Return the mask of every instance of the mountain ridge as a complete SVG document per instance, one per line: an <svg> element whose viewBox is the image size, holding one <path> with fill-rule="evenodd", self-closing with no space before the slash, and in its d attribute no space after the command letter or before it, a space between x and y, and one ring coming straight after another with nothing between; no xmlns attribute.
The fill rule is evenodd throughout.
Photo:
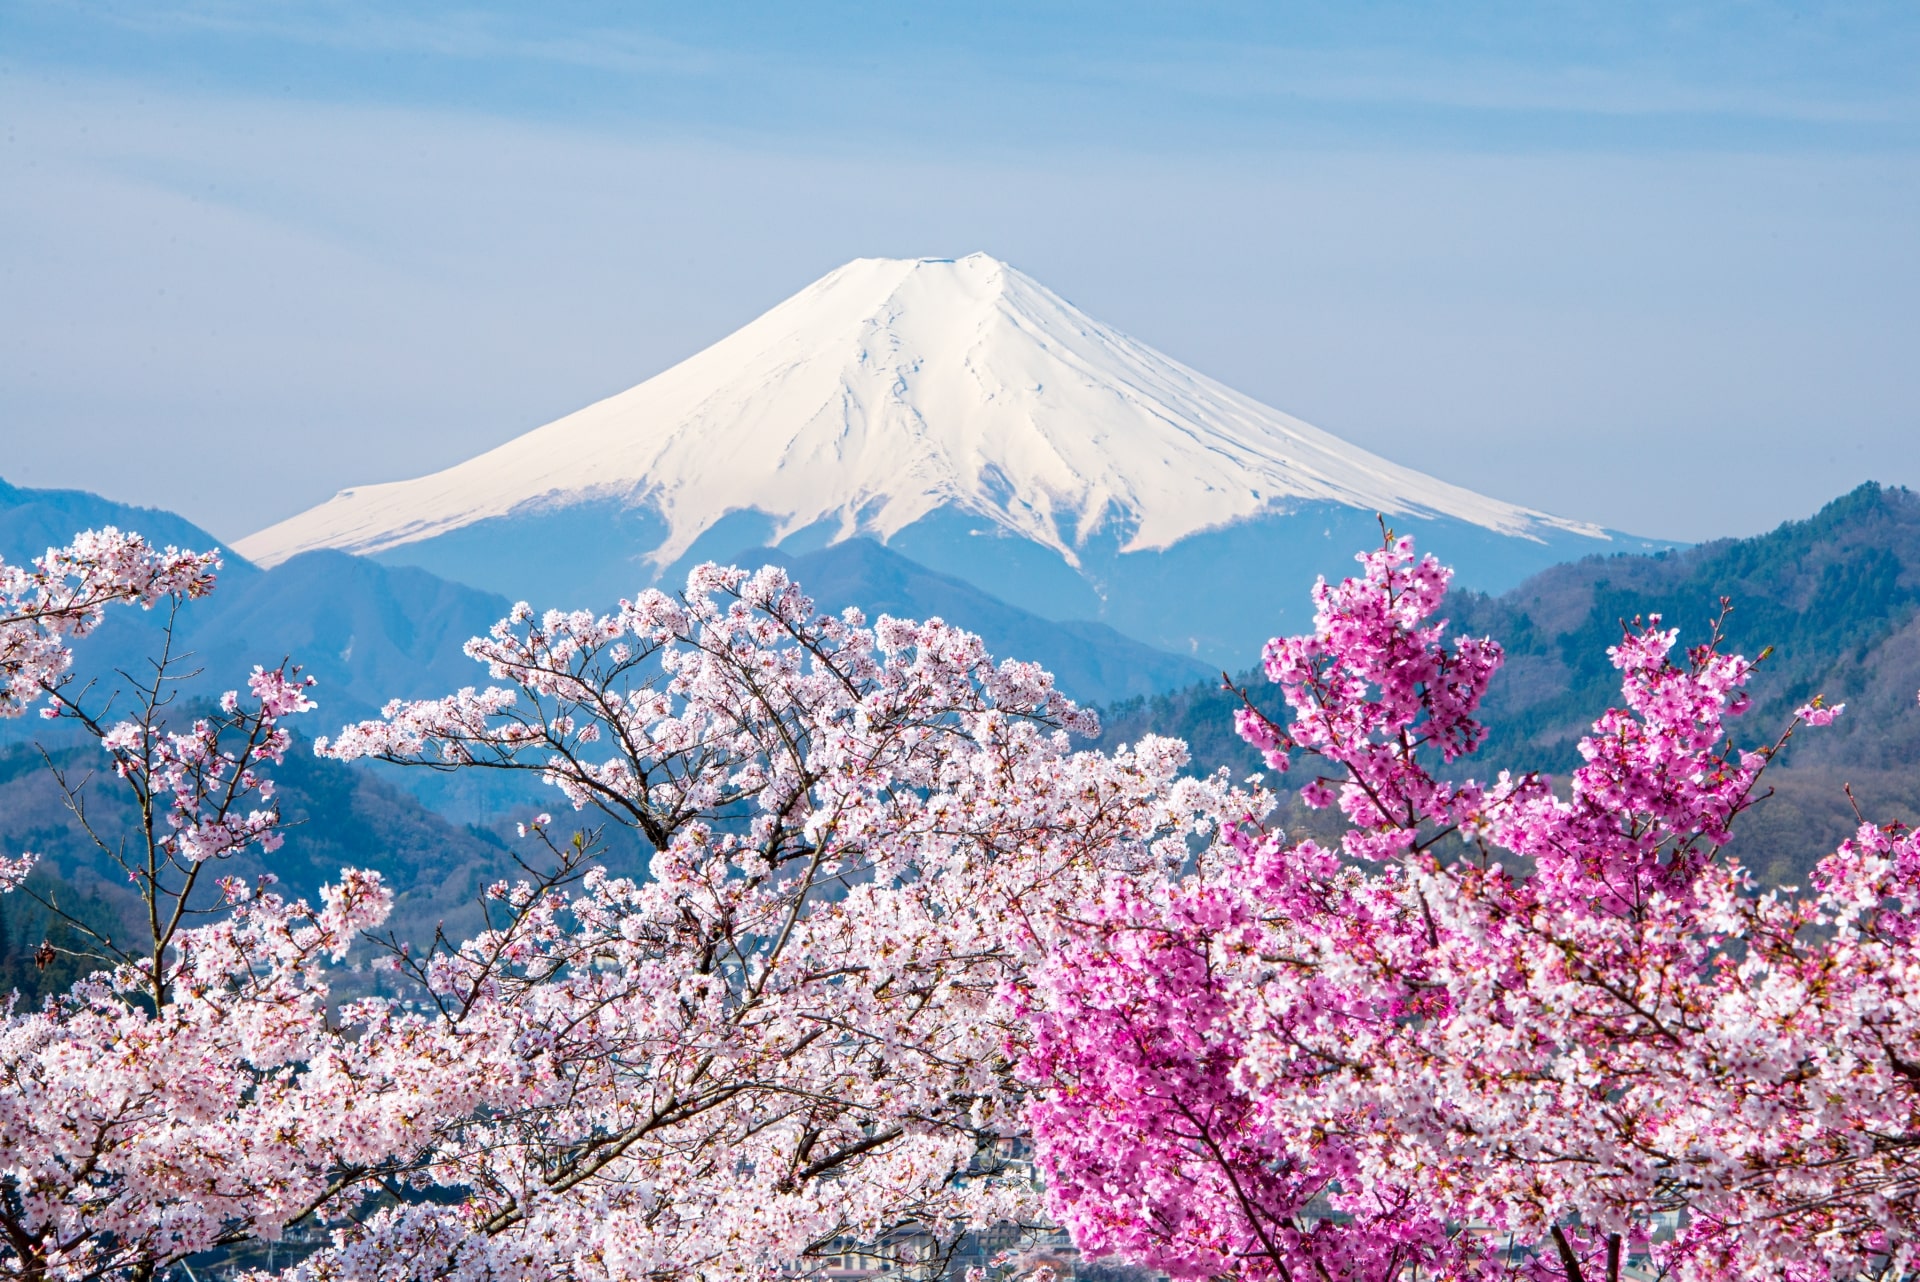
<svg viewBox="0 0 1920 1282"><path fill-rule="evenodd" d="M1058 687L1076 699L1084 691L1106 691L1101 699L1081 702L1109 702L1174 688L1206 674L1205 664L1148 647L1099 622L1053 622L994 598L965 580L931 570L868 538L856 538L802 554L771 547L743 551L736 560L740 565L778 564L785 568L820 609L836 611L854 605L873 619L883 613L919 619L938 616L980 635L996 659L1012 658L1039 663L1054 675Z"/></svg>
<svg viewBox="0 0 1920 1282"><path fill-rule="evenodd" d="M1725 595L1733 607L1725 622L1725 647L1751 656L1773 647L1748 686L1753 706L1729 725L1737 743L1771 743L1799 705L1817 694L1848 709L1832 726L1802 730L1765 777L1775 795L1743 821L1734 851L1774 883L1799 877L1858 824L1846 786L1874 821L1920 822L1920 783L1910 765L1920 753L1920 493L1868 482L1824 505L1812 515L1750 538L1722 539L1675 551L1593 557L1548 568L1500 596L1455 589L1440 612L1456 635L1491 635L1507 653L1481 704L1488 740L1455 767L1460 775L1483 778L1502 768L1563 773L1580 763L1576 743L1599 713L1620 703L1619 676L1605 653L1631 618L1659 613L1684 647L1705 641ZM1110 707L1103 718L1103 747L1153 732L1187 739L1199 769L1227 766L1237 774L1265 770L1258 757L1232 734L1234 697L1215 680ZM1237 665L1238 681L1261 706L1277 710L1278 694L1260 672ZM1303 631L1310 620L1303 607L1273 633ZM1306 782L1297 772L1269 779L1282 787Z"/></svg>
<svg viewBox="0 0 1920 1282"><path fill-rule="evenodd" d="M318 691L326 717L369 718L391 697L435 697L484 677L461 648L509 611L514 599L415 567L324 549L308 551L264 570L226 550L216 591L184 608L177 622L177 649L192 653L203 674L190 688L204 694L240 684L252 666L291 657L321 681ZM936 613L985 637L996 656L1046 661L1070 697L1094 704L1179 686L1202 669L1186 658L1154 649L1097 623L1059 623L1009 605L964 580L938 573L863 538L809 553L738 545L712 559L755 567L772 560L795 568L801 585L831 609L854 605L920 619ZM110 524L198 550L219 546L211 535L163 509L136 508L78 490L42 491L0 483L0 557L16 562L69 539L81 529ZM119 609L78 648L78 667L86 672L138 671L157 645L162 616ZM525 594L536 607L607 609L646 585L641 575L599 585L569 585L549 574L542 591ZM26 729L0 724L0 740L19 738ZM408 785L432 793L428 780Z"/></svg>

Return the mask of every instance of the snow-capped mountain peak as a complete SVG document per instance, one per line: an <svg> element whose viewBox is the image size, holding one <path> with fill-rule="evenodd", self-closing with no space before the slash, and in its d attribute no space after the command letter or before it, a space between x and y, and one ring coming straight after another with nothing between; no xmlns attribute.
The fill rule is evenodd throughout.
<svg viewBox="0 0 1920 1282"><path fill-rule="evenodd" d="M667 532L651 559L665 566L729 512L759 511L772 521L776 539L821 523L834 540L862 533L885 540L939 509L956 508L1056 551L1071 563L1096 533L1116 537L1121 552L1164 549L1193 534L1311 501L1400 515L1445 517L1527 540L1567 535L1606 538L1601 529L1500 502L1397 465L1242 395L1087 316L1031 278L983 253L960 259L860 259L835 270L719 342L643 383L443 471L410 481L360 486L239 542L239 552L268 566L315 547L376 552L432 538L490 518L605 499L657 512Z"/></svg>

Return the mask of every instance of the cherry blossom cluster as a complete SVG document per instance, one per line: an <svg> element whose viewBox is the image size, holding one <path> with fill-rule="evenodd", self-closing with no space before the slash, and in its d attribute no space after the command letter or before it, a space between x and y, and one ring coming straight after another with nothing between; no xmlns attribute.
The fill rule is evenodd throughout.
<svg viewBox="0 0 1920 1282"><path fill-rule="evenodd" d="M783 574L701 567L680 596L649 593L607 615L516 612L468 648L499 684L389 709L322 746L332 756L526 772L532 786L554 785L589 822L568 839L544 815L525 830L521 874L488 889L489 927L471 940L377 941L378 989L360 965L392 902L378 876L346 869L316 907L225 877L217 904L204 896L221 863L245 847L270 853L280 835L270 770L289 747L282 719L312 706L296 669L268 670L182 730L167 722L171 669L163 662L122 723L64 695L55 710L96 737L141 818L142 841L112 846L147 905L133 939L91 939L103 969L67 997L8 1015L0 1034L0 1278L154 1277L194 1252L277 1237L295 1222L326 1227L333 1243L296 1266L301 1278L787 1278L821 1271L836 1240L933 1259L970 1227L1035 1221L1040 1208L1019 1156L1025 1089L1013 1072L1026 1027L1001 999L1061 930L1060 914L1114 879L1163 878L1228 815L1263 806L1215 779L1183 779L1184 747L1154 739L1113 755L1072 751L1068 733L1095 727L1034 665L993 662L976 637L941 623L819 615ZM597 865L596 831L623 824L651 854L643 877L614 877Z"/></svg>
<svg viewBox="0 0 1920 1282"><path fill-rule="evenodd" d="M197 597L212 589L219 554L154 548L138 535L107 527L79 534L69 546L49 550L27 567L0 563L0 717L15 717L58 686L71 663L70 643L99 625L109 604L126 602L148 607L171 597Z"/></svg>
<svg viewBox="0 0 1920 1282"><path fill-rule="evenodd" d="M106 729L99 741L143 805L163 811L167 830L156 837L157 848L167 864L199 864L257 844L267 853L281 845L278 810L271 805L275 786L262 767L282 762L292 738L279 719L315 707L305 692L314 682L282 668L270 671L256 667L248 683L258 707L242 715L237 692L228 692L220 702L220 716L197 718L186 732L167 731L151 717L123 720ZM79 704L61 703L55 714L85 721ZM224 746L241 727L252 729L237 749Z"/></svg>
<svg viewBox="0 0 1920 1282"><path fill-rule="evenodd" d="M1443 637L1444 569L1390 539L1352 580L1317 589L1314 633L1273 642L1265 659L1290 714L1285 720L1246 707L1242 733L1269 758L1295 751L1315 768L1308 804L1340 804L1349 827L1339 851L1287 836L1249 813L1195 862L1161 882L1114 880L1086 904L1081 930L1056 948L1015 1001L1035 1033L1023 1067L1039 1093L1029 1112L1052 1206L1083 1248L1192 1278L1618 1278L1635 1266L1686 1279L1907 1277L1920 1257L1918 971L1907 943L1920 890L1920 838L1870 826L1820 865L1808 894L1758 893L1724 846L1784 736L1758 751L1733 750L1725 735L1753 666L1710 642L1675 657L1675 631L1639 621L1610 652L1624 696L1579 745L1584 762L1559 789L1535 774L1453 782L1439 772L1482 740L1476 705L1502 656L1492 641ZM1839 710L1814 703L1798 720L1826 725Z"/></svg>
<svg viewBox="0 0 1920 1282"><path fill-rule="evenodd" d="M218 553L193 553L170 547L156 550L138 535L108 527L79 534L69 546L49 550L27 567L0 562L0 718L17 717L45 696L50 698L49 712L61 706L58 694L72 663L71 642L88 634L104 619L107 605L130 602L148 608L163 600L198 597L211 590L219 563ZM0 851L0 894L19 886L34 866L33 854Z"/></svg>
<svg viewBox="0 0 1920 1282"><path fill-rule="evenodd" d="M281 761L290 744L280 718L311 708L305 680L286 668L254 671L247 699L233 691L183 733L165 728L178 657L162 656L147 686L118 692L137 715L108 723L90 704L112 705L114 694L64 687L64 641L95 626L106 603L181 603L210 589L213 558L171 550L153 555L137 537L106 530L42 558L38 587L24 591L14 575L9 635L39 639L12 652L37 654L38 672L22 696L48 695L47 711L95 737L139 819L129 840L95 831L81 784L55 776L104 856L118 861L143 900L145 929L101 934L96 925L70 920L100 969L71 992L30 1011L10 1002L0 1023L0 1278L154 1277L156 1268L195 1252L278 1233L340 1192L343 1173L381 1158L351 1144L352 1111L379 1082L355 1068L353 1045L329 1016L324 968L344 956L360 931L382 921L392 898L374 877L349 872L324 892L318 911L230 877L214 886L212 868L247 847L276 848L279 821L265 767ZM14 875L3 888L41 898ZM43 909L61 912L58 897L40 899Z"/></svg>
<svg viewBox="0 0 1920 1282"><path fill-rule="evenodd" d="M939 1246L967 1228L1036 1217L1032 1187L1002 1156L1024 1129L1007 1045L1025 1032L997 998L1057 931L1056 914L1107 880L1165 875L1232 805L1222 780L1180 780L1184 749L1160 739L1114 755L1071 752L1066 731L1094 727L1033 664L993 663L977 637L941 623L821 615L780 570L744 571L700 567L679 597L651 591L606 615L518 610L467 649L501 686L388 707L382 720L349 728L322 749L339 757L531 771L579 809L632 829L654 853L643 881L578 872L583 855L555 842L555 873L493 888L502 924L478 938L400 962L433 997L427 1015L362 1003L363 1046L427 1083L439 1117L421 1169L436 1185L468 1190L459 1204L397 1207L374 1217L308 1265L311 1277L586 1277L791 1275L843 1236L878 1245L908 1222ZM544 815L529 840L549 840Z"/></svg>
<svg viewBox="0 0 1920 1282"><path fill-rule="evenodd" d="M163 1005L154 1006L151 974L139 964L119 965L36 1011L10 1013L0 1034L0 1277L43 1279L151 1277L157 1267L221 1245L279 1237L284 1227L336 1196L344 1175L388 1156L368 1143L358 1115L396 1085L370 1076L354 1046L329 1019L325 962L344 953L358 929L381 920L391 896L362 876L329 889L321 910L228 880L228 913L214 925L179 931L168 948Z"/></svg>

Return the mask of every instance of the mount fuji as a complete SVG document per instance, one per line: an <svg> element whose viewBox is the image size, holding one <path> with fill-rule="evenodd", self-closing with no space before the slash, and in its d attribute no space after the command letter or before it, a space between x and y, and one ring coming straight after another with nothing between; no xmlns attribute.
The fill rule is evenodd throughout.
<svg viewBox="0 0 1920 1282"><path fill-rule="evenodd" d="M358 487L238 542L236 551L265 566L323 547L359 553L544 604L601 606L651 583L671 583L691 562L765 548L816 557L863 538L1050 620L1098 620L1142 642L1218 664L1245 665L1266 637L1299 621L1313 574L1345 572L1354 552L1379 540L1376 513L1458 566L1462 584L1496 592L1547 565L1585 555L1660 546L1483 496L1393 463L1237 392L1092 319L1030 277L984 254L958 259L860 259L835 270L711 347L634 387L428 477Z"/></svg>

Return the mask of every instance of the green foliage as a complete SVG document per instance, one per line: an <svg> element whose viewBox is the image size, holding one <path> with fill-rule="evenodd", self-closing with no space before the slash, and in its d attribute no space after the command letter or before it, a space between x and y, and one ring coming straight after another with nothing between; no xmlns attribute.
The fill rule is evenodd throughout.
<svg viewBox="0 0 1920 1282"><path fill-rule="evenodd" d="M1229 767L1237 778L1267 769L1258 755L1235 735L1231 718L1240 698L1219 677L1172 692L1123 701L1101 711L1101 734L1095 744L1105 751L1132 742L1149 733L1181 738L1189 744L1195 769L1209 771L1223 765ZM1250 691L1257 700L1263 700L1267 689L1264 676L1256 668L1231 679L1234 685Z"/></svg>
<svg viewBox="0 0 1920 1282"><path fill-rule="evenodd" d="M1770 737L1798 705L1817 694L1849 704L1850 714L1829 731L1796 745L1792 758L1878 767L1880 750L1892 739L1920 747L1920 725L1910 713L1914 684L1900 675L1912 666L1913 626L1920 611L1920 496L1866 484L1811 517L1753 539L1722 541L1667 555L1593 558L1547 571L1498 599L1462 593L1450 607L1456 628L1497 637L1509 652L1508 670L1489 693L1487 711L1492 734L1483 755L1491 760L1562 771L1577 763L1573 746L1592 714L1616 701L1617 677L1604 653L1628 619L1658 613L1687 646L1704 641L1725 597L1732 609L1724 624L1728 647L1752 655L1773 648L1752 688L1756 704L1742 727L1752 738Z"/></svg>

